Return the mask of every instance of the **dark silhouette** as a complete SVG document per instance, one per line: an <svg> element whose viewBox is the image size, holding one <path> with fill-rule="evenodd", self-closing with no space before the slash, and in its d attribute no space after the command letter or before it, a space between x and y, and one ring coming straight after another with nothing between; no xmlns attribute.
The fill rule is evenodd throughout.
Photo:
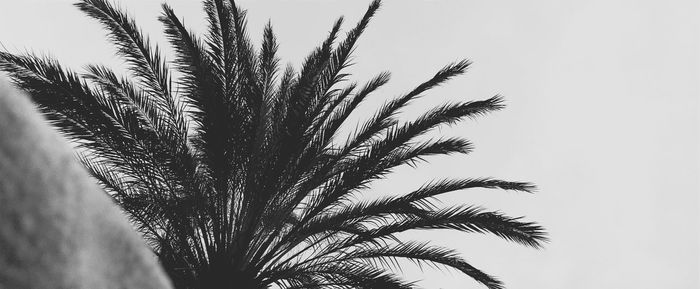
<svg viewBox="0 0 700 289"><path fill-rule="evenodd" d="M177 55L173 63L179 76L173 80L169 66L127 15L104 0L84 0L75 5L106 28L120 55L127 61L132 78L121 78L106 66L90 65L82 76L63 68L51 58L0 52L0 68L9 74L17 86L28 92L51 123L76 144L79 159L131 219L159 259L177 288L266 288L273 285L284 288L414 288L412 284L395 275L389 268L400 260L454 268L490 288L502 288L502 283L462 260L455 250L397 238L396 233L421 229L445 229L491 234L538 249L547 237L539 225L473 206L463 205L441 208L434 203L436 195L469 188L495 188L531 192L533 184L482 178L434 180L408 194L366 201L354 197L372 181L385 176L400 165L414 165L428 156L471 152L471 143L459 137L424 140L425 135L437 127L503 108L501 97L447 104L431 109L415 120L400 123L394 115L419 95L466 71L469 61L451 63L411 91L385 103L347 138L337 136L338 130L363 100L389 80L389 73L381 73L363 85L346 84L348 60L355 43L379 7L380 1L374 1L357 25L348 32L345 39L334 45L343 18L336 22L326 39L306 58L299 72L290 67L279 73L276 40L270 25L265 28L261 49L255 51L246 33L245 13L233 1L211 0L203 1L209 26L204 39L188 31L166 3L160 20Z"/></svg>

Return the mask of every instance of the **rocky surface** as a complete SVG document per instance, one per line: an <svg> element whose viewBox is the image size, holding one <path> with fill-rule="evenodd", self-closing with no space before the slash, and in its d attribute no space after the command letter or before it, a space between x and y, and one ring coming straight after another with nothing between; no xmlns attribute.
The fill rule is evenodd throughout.
<svg viewBox="0 0 700 289"><path fill-rule="evenodd" d="M159 266L156 259L113 202L95 183L74 157L70 145L55 132L42 118L27 97L13 89L0 78L0 288L34 289L53 288L129 288L160 289L171 288L168 279Z"/></svg>

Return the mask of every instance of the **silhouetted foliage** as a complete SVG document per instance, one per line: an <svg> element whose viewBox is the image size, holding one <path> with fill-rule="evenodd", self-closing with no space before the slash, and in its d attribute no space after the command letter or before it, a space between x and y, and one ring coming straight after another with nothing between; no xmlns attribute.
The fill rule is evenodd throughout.
<svg viewBox="0 0 700 289"><path fill-rule="evenodd" d="M413 121L399 122L395 115L419 95L465 72L470 63L464 60L445 66L426 82L385 103L346 139L339 140L338 131L362 102L390 79L388 73L381 73L362 85L347 83L349 59L356 42L381 4L374 0L358 24L348 31L344 40L335 43L343 20L339 18L324 41L306 58L298 72L290 67L280 71L276 54L278 46L271 24L265 27L261 48L255 50L246 32L246 13L232 1L204 0L209 29L203 39L187 30L166 3L159 19L175 51L175 59L170 65L124 12L104 0L84 0L75 5L104 26L119 55L125 59L131 78L122 78L106 66L90 65L82 75L63 68L51 58L0 52L0 68L11 76L16 85L28 92L51 123L76 144L80 160L133 221L164 266L177 288L414 288L413 284L403 280L390 270L402 259L458 270L490 288L502 288L502 283L465 262L454 250L396 238L396 233L424 229L448 229L474 233L487 233L538 249L546 239L544 230L536 224L473 206L438 207L433 203L438 195L470 188L493 188L532 192L533 184L484 178L449 179L432 181L412 192L397 196L358 200L352 197L367 188L368 182L388 175L394 168L435 155L471 152L471 143L460 137L425 139L426 134L435 128L503 108L501 96L479 101L449 103L428 111ZM170 66L174 66L178 77L173 79Z"/></svg>

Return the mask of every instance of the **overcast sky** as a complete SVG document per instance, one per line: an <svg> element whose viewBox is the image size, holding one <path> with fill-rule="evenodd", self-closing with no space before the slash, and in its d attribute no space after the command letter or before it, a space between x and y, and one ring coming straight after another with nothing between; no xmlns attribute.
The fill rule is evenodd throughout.
<svg viewBox="0 0 700 289"><path fill-rule="evenodd" d="M557 289L678 288L700 288L700 219L698 214L700 187L700 1L648 1L626 0L562 1L401 1L388 1L367 30L355 53L354 79L363 81L384 70L392 71L392 81L366 104L366 110L425 81L438 69L451 61L467 58L475 63L467 74L428 94L405 113L405 117L449 100L477 100L500 94L506 97L508 109L438 132L447 135L465 135L476 144L476 151L466 157L436 157L418 170L404 169L374 186L375 191L407 191L437 176L474 177L486 176L535 182L540 190L533 195L496 191L480 191L453 193L445 201L476 204L540 222L550 231L552 241L541 251L510 244L495 237L446 232L428 233L417 238L430 238L459 249L468 261L505 281L509 288ZM120 65L98 24L82 15L68 0L4 0L0 2L0 41L9 51L31 50L50 53L68 66L78 68L92 62ZM239 1L249 12L249 32L259 46L264 24L271 19L281 45L282 58L296 65L324 38L337 15L346 15L346 27L354 25L370 1ZM161 0L121 0L151 38L166 46L157 18ZM472 281L458 273L409 271L411 279L424 279L425 288L481 288ZM198 0L167 1L194 31L204 32L204 19Z"/></svg>

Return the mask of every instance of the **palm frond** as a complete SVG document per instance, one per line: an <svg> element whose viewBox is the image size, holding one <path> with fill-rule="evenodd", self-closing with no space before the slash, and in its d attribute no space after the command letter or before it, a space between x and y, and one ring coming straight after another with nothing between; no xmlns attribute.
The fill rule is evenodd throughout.
<svg viewBox="0 0 700 289"><path fill-rule="evenodd" d="M154 96L158 101L159 108L169 115L174 115L176 108L173 99L170 94L170 78L168 69L159 50L152 47L149 41L138 28L134 20L105 0L83 0L75 5L89 16L97 20L107 29L109 38L117 48L117 53L125 59L129 65L130 70L137 78L149 94Z"/></svg>
<svg viewBox="0 0 700 289"><path fill-rule="evenodd" d="M406 243L385 247L381 247L361 248L354 252L349 253L341 258L350 260L355 259L380 259L403 258L414 260L420 262L426 262L439 264L456 269L469 276L491 289L500 289L504 288L502 282L474 267L459 257L458 253L449 249L439 247L431 246L426 243L406 242Z"/></svg>
<svg viewBox="0 0 700 289"><path fill-rule="evenodd" d="M399 120L399 112L430 90L465 72L471 63L465 60L446 65L428 80L396 98L388 100L345 137L342 133L364 102L389 81L389 72L378 74L362 85L348 81L353 50L382 3L373 0L360 20L338 41L343 18L336 19L327 36L304 60L300 68L279 69L278 43L270 22L265 26L260 47L256 49L248 36L246 14L233 0L203 0L207 23L203 37L190 31L169 5L163 3L159 19L176 56L167 64L157 46L153 46L129 15L106 0L82 0L75 6L103 25L108 37L127 64L128 78L117 74L108 67L89 64L82 75L64 68L53 58L0 52L0 68L35 101L48 121L76 144L76 155L96 181L120 206L154 252L178 289L201 288L224 285L257 288L417 288L416 284L394 274L409 262L437 269L453 268L490 288L503 288L502 282L467 263L456 251L407 240L403 232L417 230L448 230L489 235L537 249L548 241L544 228L533 222L468 204L449 206L436 204L443 194L473 188L533 192L536 188L531 183L484 178L447 179L430 182L411 192L373 199L365 199L373 180L389 177L398 166L416 166L434 156L471 153L474 145L464 137L441 135L436 129L503 109L503 97L495 96L484 100L451 102L429 109L413 120Z"/></svg>
<svg viewBox="0 0 700 289"><path fill-rule="evenodd" d="M374 116L364 123L361 130L357 133L351 146L353 147L370 139L378 133L396 123L392 118L397 112L401 108L417 97L422 93L441 84L454 77L464 73L471 63L467 60L463 60L446 66L440 70L429 80L421 84L408 93L396 99L390 101L385 104L376 112Z"/></svg>

